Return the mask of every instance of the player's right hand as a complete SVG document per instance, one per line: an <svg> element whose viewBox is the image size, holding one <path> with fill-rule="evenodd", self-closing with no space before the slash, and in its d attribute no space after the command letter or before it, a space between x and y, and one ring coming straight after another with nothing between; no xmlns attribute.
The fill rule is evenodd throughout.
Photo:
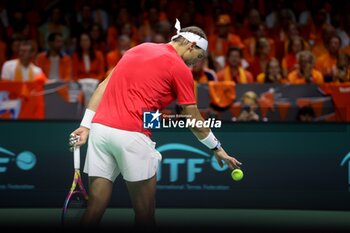
<svg viewBox="0 0 350 233"><path fill-rule="evenodd" d="M87 141L89 133L90 130L88 128L81 126L79 128L75 130L70 134L69 141L70 150L71 150L76 146L80 146L84 145Z"/></svg>
<svg viewBox="0 0 350 233"><path fill-rule="evenodd" d="M220 167L223 167L224 163L225 162L229 167L232 170L236 168L240 168L240 164L241 165L243 164L237 160L237 159L233 157L228 155L223 148L220 149L214 152L216 158Z"/></svg>

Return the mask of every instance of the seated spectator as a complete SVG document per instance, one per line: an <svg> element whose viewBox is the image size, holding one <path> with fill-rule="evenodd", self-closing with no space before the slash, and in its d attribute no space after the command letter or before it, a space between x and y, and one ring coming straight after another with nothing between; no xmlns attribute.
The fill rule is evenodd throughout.
<svg viewBox="0 0 350 233"><path fill-rule="evenodd" d="M167 21L167 18L161 19L161 13L157 7L153 6L145 13L145 16L142 21L138 31L139 31L139 38L141 42L150 42L155 34L156 34L157 29L162 20Z"/></svg>
<svg viewBox="0 0 350 233"><path fill-rule="evenodd" d="M105 53L107 50L107 46L105 40L105 36L102 28L100 24L94 23L92 26L90 33L90 34L92 41L93 46L94 44L94 49L97 50L102 51L100 52Z"/></svg>
<svg viewBox="0 0 350 233"><path fill-rule="evenodd" d="M165 36L159 33L156 33L152 36L151 41L151 42L156 43L166 43L167 41L165 37L163 37Z"/></svg>
<svg viewBox="0 0 350 233"><path fill-rule="evenodd" d="M25 12L22 10L18 8L19 9L16 9L11 13L10 22L7 28L7 33L8 37L17 37L15 36L23 37L27 39L31 39L34 40L37 38L38 34L37 28L29 24L25 16Z"/></svg>
<svg viewBox="0 0 350 233"><path fill-rule="evenodd" d="M332 78L333 82L337 83L341 83L350 82L350 55L346 54L340 54L338 58L338 60L337 64L332 70Z"/></svg>
<svg viewBox="0 0 350 233"><path fill-rule="evenodd" d="M130 38L126 35L120 35L118 39L118 47L113 50L109 52L108 53L106 57L107 62L107 66L108 70L114 68L114 67L118 62L126 51L131 48L131 42Z"/></svg>
<svg viewBox="0 0 350 233"><path fill-rule="evenodd" d="M42 72L41 68L33 64L31 61L34 55L34 47L32 41L21 41L19 48L19 58L11 60L5 62L2 67L1 78L2 80L19 81L34 81L40 79L46 81L46 75Z"/></svg>
<svg viewBox="0 0 350 233"><path fill-rule="evenodd" d="M139 42L138 33L137 35L137 30L132 24L128 23L127 24L123 24L119 29L119 36L124 35L128 36L130 38L131 42L131 47L132 47L136 46Z"/></svg>
<svg viewBox="0 0 350 233"><path fill-rule="evenodd" d="M254 32L253 28L255 28L259 27L260 24L263 24L260 14L258 10L253 8L249 10L248 15L244 20L242 27L239 29L239 33L240 37L244 40L251 37L254 37Z"/></svg>
<svg viewBox="0 0 350 233"><path fill-rule="evenodd" d="M309 51L302 51L297 54L298 67L299 68L295 70L288 74L288 82L292 84L297 84L314 83L319 85L324 83L324 79L322 73L314 68L315 58L313 54Z"/></svg>
<svg viewBox="0 0 350 233"><path fill-rule="evenodd" d="M287 51L288 51L287 55L283 57L282 64L283 73L285 76L289 73L295 69L296 69L297 59L296 57L297 53L301 52L301 51L305 50L304 42L302 38L298 36L294 36L296 37L291 38L288 43L288 47Z"/></svg>
<svg viewBox="0 0 350 233"><path fill-rule="evenodd" d="M94 0L96 1L92 1L93 6L93 10L94 9L92 14L93 16L94 23L100 25L102 30L105 31L107 30L109 21L108 15L105 9L104 9L106 4L104 0Z"/></svg>
<svg viewBox="0 0 350 233"><path fill-rule="evenodd" d="M266 29L264 24L259 24L251 27L252 36L248 38L243 41L244 45L244 56L248 63L249 63L253 62L255 54L256 54L256 47L257 41L261 38L266 38L267 34ZM274 41L270 38L267 38L270 48L270 52L269 56L274 58L275 54L275 45Z"/></svg>
<svg viewBox="0 0 350 233"><path fill-rule="evenodd" d="M248 70L252 73L253 77L257 77L260 73L264 72L265 68L267 64L272 58L271 56L270 58L270 45L267 39L263 37L257 41L256 46L254 59L249 65L249 66Z"/></svg>
<svg viewBox="0 0 350 233"><path fill-rule="evenodd" d="M55 7L51 10L51 14L49 14L49 19L43 25L39 27L40 39L40 48L45 49L49 49L48 40L47 41L48 36L52 33L61 33L63 38L64 42L66 42L70 35L70 31L68 27L62 24L62 21L61 10L59 7Z"/></svg>
<svg viewBox="0 0 350 233"><path fill-rule="evenodd" d="M291 41L294 38L298 38L298 36L301 40L303 48L303 50L310 50L310 48L309 44L304 38L300 36L300 30L299 25L298 25L295 23L289 23L288 26L287 36L284 41L283 48L284 49L280 48L282 50L281 53L283 55L281 58L282 61L283 57L289 53L289 48Z"/></svg>
<svg viewBox="0 0 350 233"><path fill-rule="evenodd" d="M321 56L317 58L315 66L323 75L327 81L331 81L331 73L334 66L336 66L340 48L341 42L340 38L336 35L333 35L329 40L327 44L327 53L326 53Z"/></svg>
<svg viewBox="0 0 350 233"><path fill-rule="evenodd" d="M120 32L119 27L120 29L122 25L131 23L131 17L127 8L123 7L118 7L118 9L117 17L112 17L111 20L110 24L107 30L107 48L108 50L112 50L117 47L117 43L118 37L120 34Z"/></svg>
<svg viewBox="0 0 350 233"><path fill-rule="evenodd" d="M296 18L292 10L287 7L287 1L283 0L280 0L276 1L269 1L266 3L270 3L271 11L272 9L271 13L266 16L266 23L267 27L271 30L275 30L277 28L281 28L281 24L283 25L285 24L281 21L286 21L291 22L289 21L295 22Z"/></svg>
<svg viewBox="0 0 350 233"><path fill-rule="evenodd" d="M207 83L210 81L218 81L215 71L208 68L207 65L207 61L208 60L204 59L195 64L192 68L192 73L194 80L198 83Z"/></svg>
<svg viewBox="0 0 350 233"><path fill-rule="evenodd" d="M329 41L331 37L336 35L336 31L334 27L328 24L325 24L322 28L321 32L317 34L320 34L318 38L317 36L314 41L313 39L314 44L312 48L312 51L314 55L318 58L324 54L327 53L327 44L329 44Z"/></svg>
<svg viewBox="0 0 350 233"><path fill-rule="evenodd" d="M84 4L80 6L79 12L77 14L77 19L74 26L73 25L74 30L72 30L71 35L72 33L72 37L77 38L83 33L90 33L92 29L92 27L94 23L94 19L92 6L89 3L85 2Z"/></svg>
<svg viewBox="0 0 350 233"><path fill-rule="evenodd" d="M93 49L93 46L91 40L90 35L84 32L80 37L79 43L77 47L77 51L73 54L72 58L73 64L73 79L78 80L84 78L91 78L101 80L105 77L105 65L103 56L101 52Z"/></svg>
<svg viewBox="0 0 350 233"><path fill-rule="evenodd" d="M286 83L286 81L284 78L283 72L277 59L273 58L268 62L264 73L259 74L257 77L257 83Z"/></svg>
<svg viewBox="0 0 350 233"><path fill-rule="evenodd" d="M241 99L241 112L237 120L240 121L259 121L259 116L256 112L258 105L258 97L256 93L252 91L248 91L244 93Z"/></svg>
<svg viewBox="0 0 350 233"><path fill-rule="evenodd" d="M248 83L252 83L254 80L252 74L248 71L241 67L242 59L243 54L241 49L237 47L230 47L228 50L226 57L226 64L225 68L217 73L218 79L220 81L234 81L234 82L239 84Z"/></svg>
<svg viewBox="0 0 350 233"><path fill-rule="evenodd" d="M231 20L229 15L220 15L217 20L216 25L216 29L217 29L215 33L209 36L209 50L213 55L215 60L216 58L223 68L224 65L224 57L227 52L227 51L230 46L234 46L238 47L243 48L244 46L239 36L234 34L230 32Z"/></svg>
<svg viewBox="0 0 350 233"><path fill-rule="evenodd" d="M59 80L63 80L67 81L71 80L72 76L72 62L70 57L62 52L63 44L64 44L62 35L59 33L51 33L48 38L49 50L43 52L38 55L36 63L43 71L47 77L50 81Z"/></svg>

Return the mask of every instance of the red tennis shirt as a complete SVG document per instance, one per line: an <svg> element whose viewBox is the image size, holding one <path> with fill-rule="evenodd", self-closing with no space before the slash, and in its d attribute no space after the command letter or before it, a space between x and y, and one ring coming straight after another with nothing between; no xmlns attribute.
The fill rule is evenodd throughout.
<svg viewBox="0 0 350 233"><path fill-rule="evenodd" d="M143 129L143 112L161 110L177 98L179 104L195 104L194 83L191 72L174 48L169 44L144 43L127 51L123 56L116 66L111 76L92 122L106 125L111 127L129 131L141 132L149 136L151 135L150 129Z"/></svg>

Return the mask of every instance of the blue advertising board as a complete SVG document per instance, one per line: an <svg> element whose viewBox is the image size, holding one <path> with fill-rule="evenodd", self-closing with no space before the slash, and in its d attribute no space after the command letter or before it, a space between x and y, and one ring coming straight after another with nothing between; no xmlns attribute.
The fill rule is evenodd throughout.
<svg viewBox="0 0 350 233"><path fill-rule="evenodd" d="M223 123L222 128L214 130L227 152L238 159L243 163L244 179L238 182L231 179L229 167L219 167L211 151L206 148L186 129L164 129L154 130L152 140L158 143L156 147L163 157L157 175L157 207L212 208L275 208L298 209L327 209L350 210L350 142L350 124L322 123L303 124L291 123ZM61 207L70 186L73 176L73 155L68 149L68 136L79 124L75 121L0 121L0 207ZM131 207L130 201L122 178L117 178L110 207ZM84 161L86 145L82 149L82 161ZM87 183L87 176L83 175L84 182Z"/></svg>

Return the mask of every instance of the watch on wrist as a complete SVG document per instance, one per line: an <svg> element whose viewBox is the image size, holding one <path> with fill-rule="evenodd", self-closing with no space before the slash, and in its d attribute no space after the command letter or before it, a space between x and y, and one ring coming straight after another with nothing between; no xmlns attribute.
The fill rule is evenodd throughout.
<svg viewBox="0 0 350 233"><path fill-rule="evenodd" d="M216 151L220 150L222 147L220 141L218 141L217 145L213 148L210 150Z"/></svg>

